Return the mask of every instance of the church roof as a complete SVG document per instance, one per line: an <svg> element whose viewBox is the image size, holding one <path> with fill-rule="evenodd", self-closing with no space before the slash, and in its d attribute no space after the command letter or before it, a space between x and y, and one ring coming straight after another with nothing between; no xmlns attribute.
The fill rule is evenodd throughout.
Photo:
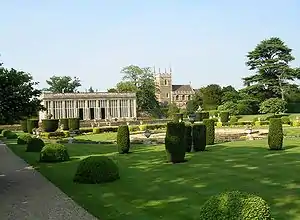
<svg viewBox="0 0 300 220"><path fill-rule="evenodd" d="M192 85L172 85L172 91L194 91L192 87L190 86Z"/></svg>

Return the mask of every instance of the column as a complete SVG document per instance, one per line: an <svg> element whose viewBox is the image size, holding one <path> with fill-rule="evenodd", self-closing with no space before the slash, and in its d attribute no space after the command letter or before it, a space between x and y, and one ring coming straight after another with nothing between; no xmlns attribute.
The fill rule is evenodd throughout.
<svg viewBox="0 0 300 220"><path fill-rule="evenodd" d="M88 100L85 100L84 116L84 118L83 116L84 120L89 120L90 119L89 115Z"/></svg>
<svg viewBox="0 0 300 220"><path fill-rule="evenodd" d="M66 118L66 101L62 101L62 118Z"/></svg>
<svg viewBox="0 0 300 220"><path fill-rule="evenodd" d="M127 102L127 117L128 117L132 116L130 115L131 109L130 103L130 99L128 99Z"/></svg>
<svg viewBox="0 0 300 220"><path fill-rule="evenodd" d="M54 119L54 101L50 101L50 113Z"/></svg>
<svg viewBox="0 0 300 220"><path fill-rule="evenodd" d="M110 104L108 98L106 101L106 116L105 114L106 118L110 118Z"/></svg>
<svg viewBox="0 0 300 220"><path fill-rule="evenodd" d="M136 117L136 113L137 109L136 103L136 99L134 99L133 102L133 117L137 118Z"/></svg>
<svg viewBox="0 0 300 220"><path fill-rule="evenodd" d="M120 103L120 99L117 99L117 117L120 118L121 117L120 113L121 109Z"/></svg>
<svg viewBox="0 0 300 220"><path fill-rule="evenodd" d="M77 100L73 100L72 103L72 110L71 108L72 113L72 117L74 118L78 117L76 105Z"/></svg>

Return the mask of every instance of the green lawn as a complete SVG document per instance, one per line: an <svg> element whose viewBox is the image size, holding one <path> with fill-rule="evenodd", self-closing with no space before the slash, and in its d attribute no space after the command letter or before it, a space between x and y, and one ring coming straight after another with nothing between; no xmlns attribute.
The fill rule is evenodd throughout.
<svg viewBox="0 0 300 220"><path fill-rule="evenodd" d="M260 118L265 118L272 115L273 114L260 114L256 115L240 115L239 121L253 121L253 120L255 117ZM295 120L297 116L298 117L300 118L300 114L298 113L290 113L289 116L292 120Z"/></svg>
<svg viewBox="0 0 300 220"><path fill-rule="evenodd" d="M116 146L112 144L108 145L94 145L90 144L82 145L67 145L72 160L68 162L55 164L37 164L39 156L37 153L25 153L24 146L16 145L12 140L8 142L9 147L18 155L34 165L40 172L82 206L96 216L104 220L141 220L163 219L168 220L197 219L199 208L210 196L228 190L240 190L258 194L264 198L270 205L275 218L281 220L286 219L291 220L300 218L300 177L299 173L300 165L300 139L285 139L286 150L277 152L266 150L266 140L252 141L246 142L242 141L216 145L208 148L208 151L190 154L186 155L189 162L173 165L165 163L165 157L164 146L147 147L134 145L131 154L125 155L116 154ZM115 182L102 185L82 185L73 183L72 179L79 161L83 157L97 154L108 155L116 161L120 169L121 179Z"/></svg>

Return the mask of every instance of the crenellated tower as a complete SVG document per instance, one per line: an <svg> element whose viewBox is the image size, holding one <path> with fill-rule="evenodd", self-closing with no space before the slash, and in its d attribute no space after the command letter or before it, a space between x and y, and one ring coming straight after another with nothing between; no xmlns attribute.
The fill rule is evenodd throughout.
<svg viewBox="0 0 300 220"><path fill-rule="evenodd" d="M166 103L164 104L171 103L172 101L172 70L170 67L168 72L166 68L165 69L162 73L159 67L158 72L157 74L154 66L154 71L156 84L157 88L156 94L157 100L161 103Z"/></svg>

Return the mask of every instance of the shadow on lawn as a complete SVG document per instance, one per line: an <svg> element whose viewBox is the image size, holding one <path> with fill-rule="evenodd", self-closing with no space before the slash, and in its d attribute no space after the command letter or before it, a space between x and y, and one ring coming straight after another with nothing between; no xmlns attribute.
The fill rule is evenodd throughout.
<svg viewBox="0 0 300 220"><path fill-rule="evenodd" d="M287 145L284 151L270 151L265 148L248 146L236 147L231 147L219 144L208 148L209 151L187 154L188 163L170 165L165 162L165 155L163 151L152 151L148 149L137 150L134 154L126 155L119 158L119 162L122 166L126 166L131 171L127 172L126 181L132 180L142 175L148 177L144 180L138 179L135 186L136 192L144 192L140 195L136 193L133 197L130 190L117 194L122 197L132 197L131 201L138 207L149 211L149 209L173 209L178 219L188 219L187 216L197 216L200 206L212 195L230 190L239 190L259 195L269 203L273 214L276 219L296 219L300 214L300 176L297 174L300 167L300 146L291 145ZM126 160L122 158L126 156Z"/></svg>
<svg viewBox="0 0 300 220"><path fill-rule="evenodd" d="M256 147L250 142L218 144L208 147L206 152L189 153L186 155L187 163L173 164L166 163L166 155L162 146L154 146L134 145L131 150L133 153L126 155L119 155L116 151L116 145L83 145L73 144L67 145L70 153L74 160L58 164L40 164L43 169L47 169L46 175L76 201L86 207L93 214L103 216L104 219L130 219L134 220L141 219L160 219L171 220L187 219L197 219L200 207L210 196L229 190L238 190L256 194L265 199L271 207L272 213L276 219L297 219L300 214L300 147L292 144L287 144L284 151L271 151L263 147L266 143L258 142ZM120 169L121 179L113 183L101 185L70 185L80 157L85 156L102 154L110 156L117 162ZM60 169L64 171L64 175L57 173Z"/></svg>

